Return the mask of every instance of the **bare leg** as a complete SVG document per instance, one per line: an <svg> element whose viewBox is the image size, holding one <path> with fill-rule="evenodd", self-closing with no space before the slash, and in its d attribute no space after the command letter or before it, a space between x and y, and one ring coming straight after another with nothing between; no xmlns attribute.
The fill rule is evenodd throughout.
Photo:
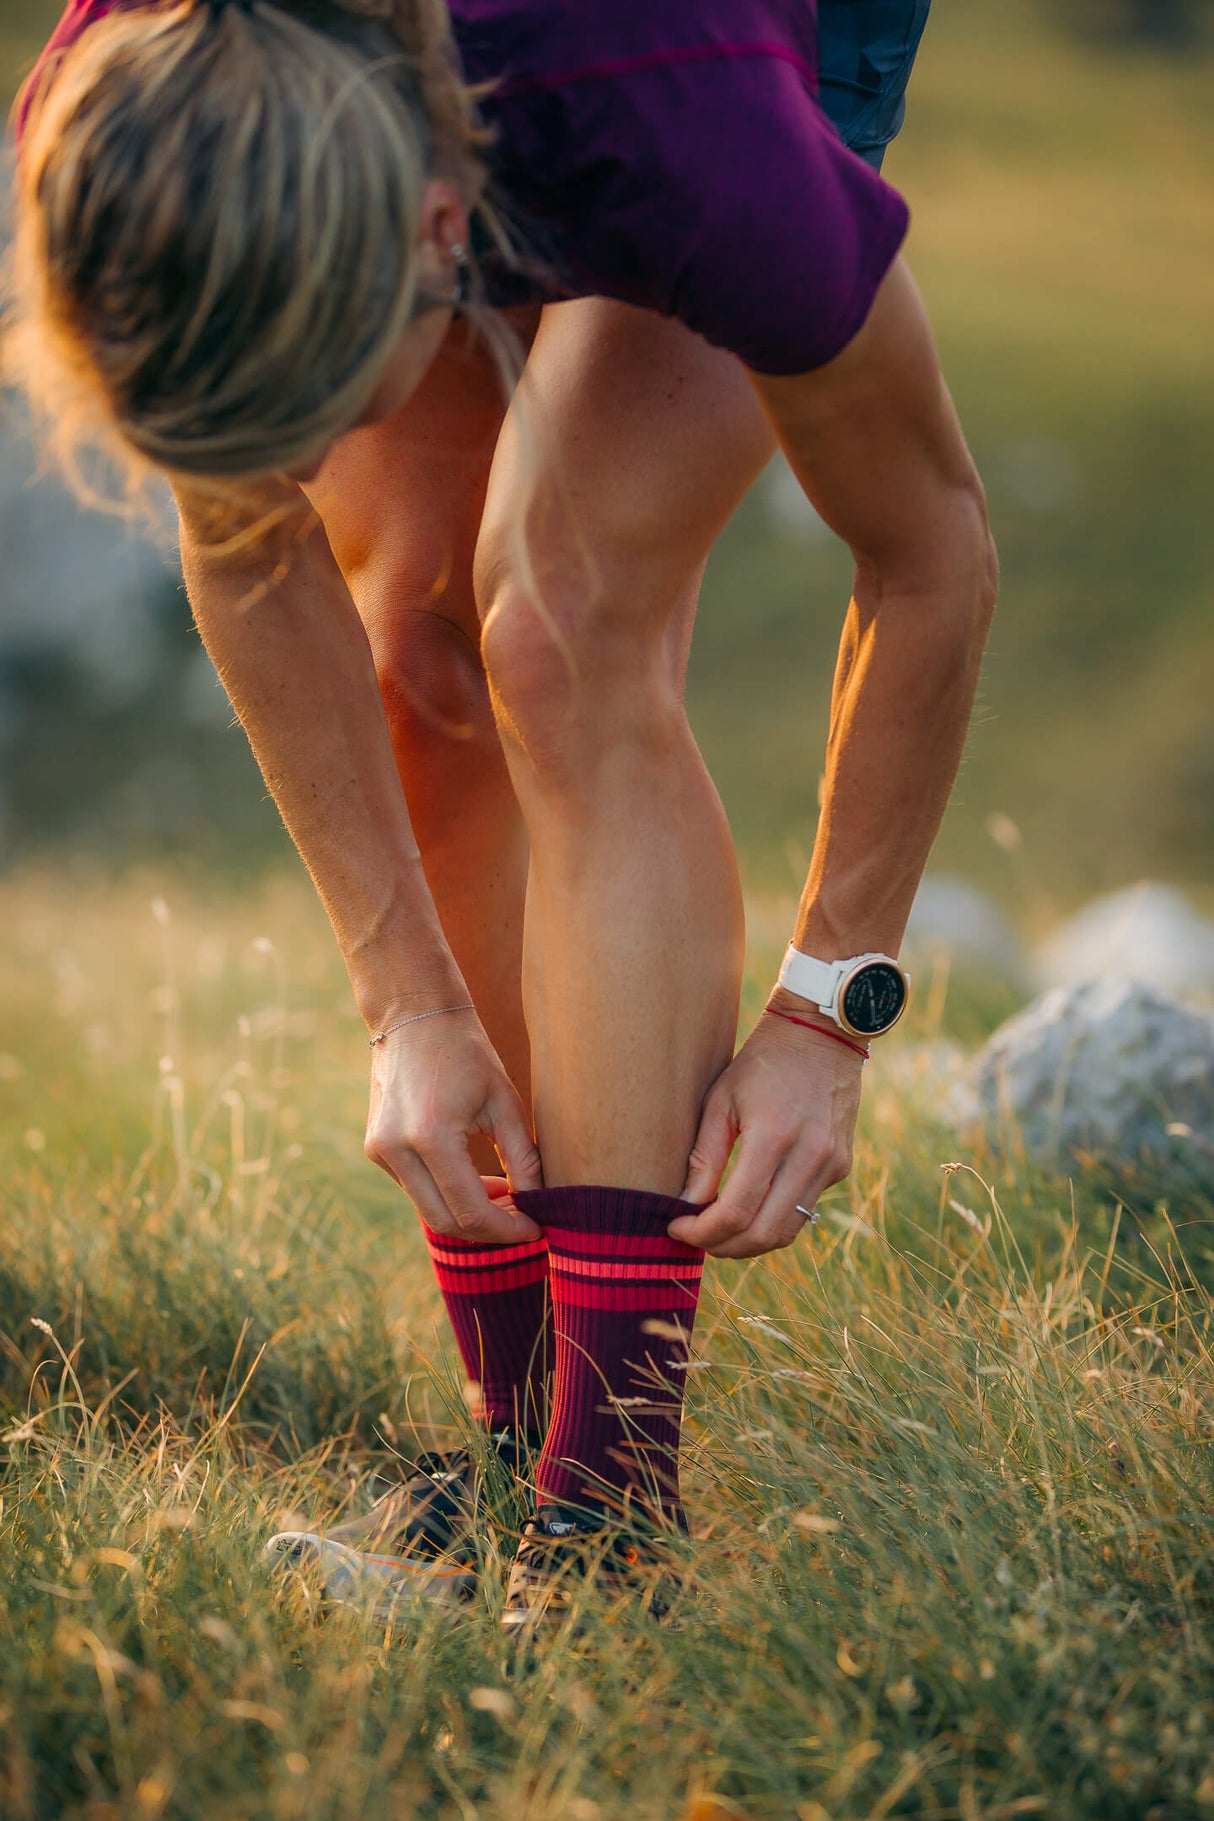
<svg viewBox="0 0 1214 1821"><path fill-rule="evenodd" d="M528 860L527 836L494 723L480 655L480 631L472 590L472 561L493 453L505 409L500 379L489 358L462 326L453 332L421 389L397 417L342 439L309 489L370 639L398 767L428 881L448 940L496 1049L526 1103L531 1062L520 997L523 916ZM492 1147L480 1140L475 1160L485 1174L499 1169ZM535 322L518 324L528 341Z"/></svg>
<svg viewBox="0 0 1214 1821"><path fill-rule="evenodd" d="M686 720L682 698L688 642L702 565L717 533L772 450L772 437L739 365L673 323L601 299L546 310L527 370L542 468L528 515L529 543L542 609L513 559L511 529L527 496L527 451L512 413L499 441L477 560L486 659L511 775L532 842L523 975L538 1137L548 1185L593 1182L678 1194L705 1091L733 1053L743 944L742 912L735 860L725 817Z"/></svg>

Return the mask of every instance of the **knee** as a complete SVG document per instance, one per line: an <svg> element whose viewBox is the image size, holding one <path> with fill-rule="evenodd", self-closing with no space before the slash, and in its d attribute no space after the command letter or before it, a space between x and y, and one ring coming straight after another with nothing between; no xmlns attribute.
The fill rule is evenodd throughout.
<svg viewBox="0 0 1214 1821"><path fill-rule="evenodd" d="M509 566L481 578L482 656L501 735L538 769L571 768L583 772L607 746L617 754L627 745L662 743L683 723L680 686L668 656L666 630L672 604L655 599L642 578L600 574L572 580L542 569L525 577Z"/></svg>
<svg viewBox="0 0 1214 1821"><path fill-rule="evenodd" d="M407 589L388 591L385 610L368 629L375 672L397 755L431 763L436 756L451 757L453 748L471 749L487 741L498 744L484 671L476 638L461 622L464 616L446 616L440 602L419 607Z"/></svg>

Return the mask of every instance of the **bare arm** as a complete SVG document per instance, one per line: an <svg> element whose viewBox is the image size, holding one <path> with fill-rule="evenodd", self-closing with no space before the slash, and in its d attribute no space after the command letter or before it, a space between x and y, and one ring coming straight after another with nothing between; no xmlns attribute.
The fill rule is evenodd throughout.
<svg viewBox="0 0 1214 1821"><path fill-rule="evenodd" d="M832 959L879 948L895 953L960 761L996 589L996 564L981 487L937 364L926 317L906 266L899 262L887 280L864 330L831 367L807 378L755 381L807 496L853 551L857 571L836 669L821 818L794 938L803 951Z"/></svg>
<svg viewBox="0 0 1214 1821"><path fill-rule="evenodd" d="M198 630L258 759L263 775L329 914L361 1010L370 1028L380 1028L413 1012L468 997L426 886L383 716L368 641L322 531L302 503L298 517L268 535L272 544L226 554L216 549L183 502L181 550L184 575Z"/></svg>
<svg viewBox="0 0 1214 1821"><path fill-rule="evenodd" d="M278 510L285 523L241 548L216 542L202 504L180 495L182 568L198 628L254 750L265 780L325 904L367 1026L375 1032L414 1014L467 1003L469 994L440 927L401 789L366 635L321 529L295 489L269 490L248 506L251 520ZM467 1135L476 1130L494 1138L516 1187L538 1184L538 1161L523 1109L474 1012L419 1021L373 1049L372 1103L367 1152L405 1187L432 1225L517 1241L531 1224L490 1202L467 1154Z"/></svg>
<svg viewBox="0 0 1214 1821"><path fill-rule="evenodd" d="M793 940L802 951L830 961L873 950L895 953L960 760L996 588L996 565L981 488L941 377L925 315L909 272L900 261L887 278L864 329L834 362L817 374L754 381L806 494L856 557L854 593L845 620L834 684L821 817ZM715 1195L734 1140L742 1139L733 1175L719 1199L701 1217L675 1222L676 1236L722 1255L747 1256L790 1242L801 1228L794 1203L807 1205L848 1171L859 1092L859 1060L829 1039L765 1017L708 1098L684 1194L696 1201ZM777 988L768 1005L804 1015L805 1002Z"/></svg>

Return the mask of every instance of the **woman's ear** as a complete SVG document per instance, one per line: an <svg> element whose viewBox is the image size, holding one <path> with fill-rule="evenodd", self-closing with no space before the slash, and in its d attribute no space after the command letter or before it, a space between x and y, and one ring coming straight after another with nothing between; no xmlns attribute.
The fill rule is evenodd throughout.
<svg viewBox="0 0 1214 1821"><path fill-rule="evenodd" d="M469 225L467 208L454 186L440 177L428 181L420 195L418 249L424 279L441 286L453 288L468 242Z"/></svg>

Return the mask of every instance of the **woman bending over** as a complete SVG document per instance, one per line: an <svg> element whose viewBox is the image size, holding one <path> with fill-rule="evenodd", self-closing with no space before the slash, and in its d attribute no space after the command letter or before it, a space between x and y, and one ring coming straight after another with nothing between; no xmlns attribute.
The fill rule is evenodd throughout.
<svg viewBox="0 0 1214 1821"><path fill-rule="evenodd" d="M820 36L804 0L452 0L180 0L171 5L75 0L25 92L12 358L65 443L90 437L174 482L186 579L197 623L332 921L373 1046L367 1149L419 1209L482 1419L507 1447L534 1445L536 1509L511 1580L507 1621L530 1624L560 1603L561 1571L606 1523L630 1560L637 1540L682 1522L677 1467L682 1376L704 1254L745 1259L794 1242L824 1189L848 1172L865 1047L900 1014L906 986L894 957L961 752L995 587L984 505L901 249L907 210L873 168L893 130L926 6L913 0L822 0ZM792 942L762 1019L734 1057L744 933L738 877L726 820L683 713L683 683L700 579L712 542L779 442L811 501L856 557L834 682L821 818ZM456 1543L468 1509L451 1477L407 1486L371 1519L400 1573ZM501 378L508 342L526 362L513 397Z"/></svg>

